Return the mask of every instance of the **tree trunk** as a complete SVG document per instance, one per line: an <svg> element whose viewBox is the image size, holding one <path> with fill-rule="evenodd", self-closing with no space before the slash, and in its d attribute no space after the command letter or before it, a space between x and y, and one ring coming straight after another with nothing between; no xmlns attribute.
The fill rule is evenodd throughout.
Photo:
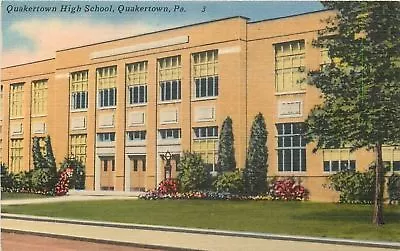
<svg viewBox="0 0 400 251"><path fill-rule="evenodd" d="M376 176L375 183L375 195L374 202L373 223L378 226L384 224L383 217L383 201L384 179L384 170L382 158L382 144L380 143L376 143L375 148L375 172Z"/></svg>

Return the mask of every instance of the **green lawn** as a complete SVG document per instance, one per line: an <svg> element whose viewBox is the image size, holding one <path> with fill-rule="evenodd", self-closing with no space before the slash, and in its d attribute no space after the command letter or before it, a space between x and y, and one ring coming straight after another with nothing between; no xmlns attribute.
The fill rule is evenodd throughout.
<svg viewBox="0 0 400 251"><path fill-rule="evenodd" d="M24 199L28 199L41 198L45 198L50 196L38 194L22 193L18 193L2 192L1 195L1 200L7 200Z"/></svg>
<svg viewBox="0 0 400 251"><path fill-rule="evenodd" d="M202 228L258 232L297 235L373 240L400 241L400 206L385 206L385 219L387 224L379 228L371 224L372 205L350 205L304 202L227 201L166 201L120 200L117 201L97 201L54 203L37 205L3 206L2 212L69 218L145 224L164 225Z"/></svg>

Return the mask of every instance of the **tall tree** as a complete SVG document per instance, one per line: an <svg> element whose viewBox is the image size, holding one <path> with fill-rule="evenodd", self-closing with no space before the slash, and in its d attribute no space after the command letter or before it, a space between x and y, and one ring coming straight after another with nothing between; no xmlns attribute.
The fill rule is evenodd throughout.
<svg viewBox="0 0 400 251"><path fill-rule="evenodd" d="M236 167L235 155L234 146L234 137L232 127L232 119L228 116L223 122L220 134L218 149L218 154L217 167L218 171L234 171Z"/></svg>
<svg viewBox="0 0 400 251"><path fill-rule="evenodd" d="M47 136L45 139L46 152L45 157L47 165L51 172L53 172L55 175L57 172L56 162L55 159L54 154L52 148L51 140L50 136Z"/></svg>
<svg viewBox="0 0 400 251"><path fill-rule="evenodd" d="M245 191L250 194L258 194L266 192L267 188L266 184L267 172L267 166L268 152L266 144L267 142L267 135L266 124L263 115L260 113L258 113L255 118L252 125L250 138L249 141L249 146L246 159L246 165L243 174L243 176Z"/></svg>
<svg viewBox="0 0 400 251"><path fill-rule="evenodd" d="M33 137L32 148L33 163L34 167L35 170L47 168L47 165L46 160L43 155L40 148L40 138L36 137Z"/></svg>
<svg viewBox="0 0 400 251"><path fill-rule="evenodd" d="M362 148L373 149L375 156L375 170L376 174L373 221L377 225L383 224L383 202L384 170L382 158L382 145L400 143L400 73L399 69L400 47L400 2L321 2L325 7L336 10L337 15L326 20L326 28L322 30L314 43L318 47L327 48L333 61L320 69L309 73L309 83L320 89L323 94L323 103L314 107L306 121L308 139L316 141L316 149L349 146L354 150Z"/></svg>

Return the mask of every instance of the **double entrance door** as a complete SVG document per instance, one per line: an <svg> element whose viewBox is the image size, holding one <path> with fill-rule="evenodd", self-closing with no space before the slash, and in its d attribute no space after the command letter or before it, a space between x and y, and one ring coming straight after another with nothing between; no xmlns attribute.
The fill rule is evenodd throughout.
<svg viewBox="0 0 400 251"><path fill-rule="evenodd" d="M101 190L114 190L115 182L115 160L114 156L108 156L106 157L100 157L100 167L101 171L100 180L100 186Z"/></svg>
<svg viewBox="0 0 400 251"><path fill-rule="evenodd" d="M129 156L130 162L130 190L133 191L145 191L145 183L147 167L146 166L146 155L131 155L133 156Z"/></svg>

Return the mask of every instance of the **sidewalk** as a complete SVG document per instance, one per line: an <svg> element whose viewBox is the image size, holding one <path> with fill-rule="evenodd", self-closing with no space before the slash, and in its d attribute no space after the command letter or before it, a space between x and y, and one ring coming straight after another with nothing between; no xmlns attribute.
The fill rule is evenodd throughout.
<svg viewBox="0 0 400 251"><path fill-rule="evenodd" d="M78 201L101 200L111 200L120 199L122 200L137 199L139 195L144 192L129 192L107 191L88 191L70 190L68 195L64 196L43 198L29 199L19 199L1 200L1 205L15 205L32 204L51 203L55 202L74 201Z"/></svg>
<svg viewBox="0 0 400 251"><path fill-rule="evenodd" d="M143 247L147 247L160 248L166 250L174 249L191 250L215 250L222 251L227 250L231 251L240 250L273 250L296 251L300 250L313 251L376 251L400 249L400 243L368 242L361 242L348 240L336 239L301 237L252 233L184 228L160 226L154 226L134 224L126 224L92 221L70 220L66 219L6 214L2 214L1 225L2 230L33 233L42 235L93 241L114 244L119 244Z"/></svg>

